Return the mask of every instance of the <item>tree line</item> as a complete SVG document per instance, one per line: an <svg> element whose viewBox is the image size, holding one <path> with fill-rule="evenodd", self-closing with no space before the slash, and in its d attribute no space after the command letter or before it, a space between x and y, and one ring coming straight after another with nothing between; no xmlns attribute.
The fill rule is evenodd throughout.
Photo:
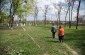
<svg viewBox="0 0 85 55"><path fill-rule="evenodd" d="M14 18L15 14L16 16L17 14L21 21L21 18L23 18L32 13L34 12L29 12L33 10L33 5L34 7L33 3L34 5L33 1L35 0L1 0L0 3L0 21L1 19L0 23L2 20L3 19L7 16L8 20L9 27L13 28ZM2 17L5 16L4 18ZM6 5L7 5L7 6L6 7ZM6 11L6 12L5 13L5 11Z"/></svg>
<svg viewBox="0 0 85 55"><path fill-rule="evenodd" d="M66 13L65 18L65 22L64 26L66 26L66 24L67 18L66 20L68 14L69 16L69 27L70 29L72 25L72 21L73 17L72 19L73 15L73 9L75 4L73 4L77 1L78 2L78 6L76 10L77 11L76 20L76 29L78 29L79 18L79 14L80 6L82 0L65 0L68 5L67 7L69 8L66 10L65 11L62 7L62 4L60 2L58 5L55 3L53 4L54 8L58 10L58 12L55 12L56 18L57 18L56 23L57 21L57 26L60 25L61 25L61 20L60 22L61 16L61 10L62 10ZM44 8L44 24L47 24L46 19L47 21L47 14L49 9L49 5L45 5ZM35 8L36 6L35 11L36 14L34 15L37 16L38 16L39 10L39 6L38 8L37 3L34 4L36 4ZM36 25L37 23L37 17L35 19ZM41 10L43 11L42 8Z"/></svg>
<svg viewBox="0 0 85 55"><path fill-rule="evenodd" d="M48 20L47 19L47 15L49 8L50 10L49 5L45 5L44 8L45 9L43 9L39 7L38 6L37 4L39 3L35 0L1 0L0 3L0 23L2 23L5 19L8 23L10 28L11 27L12 29L14 22L14 16L17 15L18 15L20 21L23 19L21 18L26 19L27 15L28 17L30 13L31 14L34 15L34 25L37 25L38 23L38 15L40 10L43 11L44 16L43 14L44 18L44 24L46 25ZM79 17L79 13L81 2L83 0L65 0L68 5L67 7L69 8L66 10L63 9L61 3L58 4L58 6L55 2L53 5L56 10L58 10L58 12L55 12L56 18L56 20L55 20L57 24L58 25L56 26L61 25L61 20L60 22L61 16L61 11L63 10L65 13L65 21L64 26L65 26L68 24L66 23L67 21L66 17L67 19L67 15L69 15L69 27L70 29L72 25L72 21L73 17L72 19L73 15L73 9L75 4L73 4L77 1L78 2L78 6L76 10L77 11L76 20L76 29L78 29Z"/></svg>

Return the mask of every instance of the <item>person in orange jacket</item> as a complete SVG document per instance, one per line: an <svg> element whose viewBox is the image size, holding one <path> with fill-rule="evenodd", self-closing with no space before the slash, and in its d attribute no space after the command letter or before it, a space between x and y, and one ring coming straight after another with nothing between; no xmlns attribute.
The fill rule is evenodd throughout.
<svg viewBox="0 0 85 55"><path fill-rule="evenodd" d="M61 25L60 27L59 25L58 37L59 37L59 41L62 42L63 42L64 34L64 30Z"/></svg>

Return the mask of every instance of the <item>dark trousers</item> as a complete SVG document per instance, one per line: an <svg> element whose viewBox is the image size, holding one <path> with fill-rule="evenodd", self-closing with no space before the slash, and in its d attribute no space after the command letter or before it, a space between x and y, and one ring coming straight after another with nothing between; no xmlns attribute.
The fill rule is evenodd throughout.
<svg viewBox="0 0 85 55"><path fill-rule="evenodd" d="M62 42L63 42L64 34L63 36L59 36L59 41Z"/></svg>
<svg viewBox="0 0 85 55"><path fill-rule="evenodd" d="M52 37L55 38L55 32L52 32Z"/></svg>

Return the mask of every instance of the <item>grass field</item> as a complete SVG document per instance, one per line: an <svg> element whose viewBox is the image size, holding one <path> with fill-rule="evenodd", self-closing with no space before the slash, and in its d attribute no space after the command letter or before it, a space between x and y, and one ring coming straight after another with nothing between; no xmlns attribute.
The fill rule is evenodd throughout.
<svg viewBox="0 0 85 55"><path fill-rule="evenodd" d="M14 30L6 29L0 30L0 55L73 55L71 51L67 48L66 47L66 46L59 42L57 36L57 32L56 34L56 38L54 39L52 39L50 29L52 27L48 26L28 26L24 27L15 27L15 28ZM68 27L64 28L65 30L65 36L64 41L67 45L73 49L78 52L79 55L82 54L80 55L85 55L85 42L84 44L85 40L85 27L79 27L79 29L77 30L73 27L70 29Z"/></svg>

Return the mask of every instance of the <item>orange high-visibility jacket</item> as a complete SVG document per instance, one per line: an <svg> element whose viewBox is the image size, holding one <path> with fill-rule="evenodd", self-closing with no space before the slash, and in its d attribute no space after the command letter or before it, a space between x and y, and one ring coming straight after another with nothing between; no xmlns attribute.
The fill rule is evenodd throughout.
<svg viewBox="0 0 85 55"><path fill-rule="evenodd" d="M62 28L60 28L58 32L59 37L60 36L63 36L64 34L64 29Z"/></svg>

